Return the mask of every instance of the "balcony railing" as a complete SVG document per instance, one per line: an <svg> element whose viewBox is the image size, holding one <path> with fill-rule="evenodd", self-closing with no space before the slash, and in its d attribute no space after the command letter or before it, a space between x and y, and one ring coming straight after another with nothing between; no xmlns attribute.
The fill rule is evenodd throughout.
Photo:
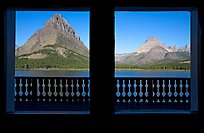
<svg viewBox="0 0 204 133"><path fill-rule="evenodd" d="M74 111L79 110L88 110L88 106L90 99L90 81L88 77L80 78L74 77L70 78L64 77L15 77L15 105L16 110L58 110L56 111L63 110L70 110Z"/></svg>
<svg viewBox="0 0 204 133"><path fill-rule="evenodd" d="M115 103L116 109L131 108L159 108L190 109L190 90L191 92L190 83L190 78L128 78L115 78ZM90 79L87 77L15 77L15 98L16 108L21 109L27 107L24 105L35 105L34 107L41 104L46 105L50 104L55 105L72 105L88 106L90 99Z"/></svg>
<svg viewBox="0 0 204 133"><path fill-rule="evenodd" d="M167 109L190 109L190 92L191 90L190 85L190 78L115 78L116 94L115 100L116 104L115 110L128 109L142 109L146 108L151 109L160 109L164 108Z"/></svg>

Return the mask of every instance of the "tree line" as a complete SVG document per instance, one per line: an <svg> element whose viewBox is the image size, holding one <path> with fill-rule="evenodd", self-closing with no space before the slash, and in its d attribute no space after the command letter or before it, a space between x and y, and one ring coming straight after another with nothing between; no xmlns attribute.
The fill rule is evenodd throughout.
<svg viewBox="0 0 204 133"><path fill-rule="evenodd" d="M116 65L116 67L114 68L119 69L145 69L160 70L190 70L190 63L161 63L163 64L158 64L146 65L142 66L132 65Z"/></svg>

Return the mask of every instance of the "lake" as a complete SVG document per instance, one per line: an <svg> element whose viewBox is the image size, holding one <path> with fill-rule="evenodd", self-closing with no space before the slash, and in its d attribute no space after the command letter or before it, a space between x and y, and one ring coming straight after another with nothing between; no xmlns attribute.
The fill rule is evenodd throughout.
<svg viewBox="0 0 204 133"><path fill-rule="evenodd" d="M190 78L190 72L188 71L164 71L140 70L116 70L115 72L115 76L118 77L169 77L186 78ZM24 70L22 71L15 71L15 75L17 76L30 77L88 77L90 76L89 71L85 70L74 70L70 71L62 70L51 70L53 71L47 70Z"/></svg>

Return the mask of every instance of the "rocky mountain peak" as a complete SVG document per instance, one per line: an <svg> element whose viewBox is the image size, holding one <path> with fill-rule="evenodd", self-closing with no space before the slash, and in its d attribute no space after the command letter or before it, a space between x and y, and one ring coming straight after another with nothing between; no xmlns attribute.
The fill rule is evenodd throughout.
<svg viewBox="0 0 204 133"><path fill-rule="evenodd" d="M183 52L189 52L190 54L191 49L189 44L186 44L186 45L178 49L178 51Z"/></svg>
<svg viewBox="0 0 204 133"><path fill-rule="evenodd" d="M160 41L157 37L151 36L149 36L146 41L146 42L151 41L155 41L160 42Z"/></svg>
<svg viewBox="0 0 204 133"><path fill-rule="evenodd" d="M44 27L51 28L55 28L61 32L65 33L72 36L78 40L79 41L80 41L80 37L79 36L76 32L67 21L63 18L61 14L57 14L53 15L45 24Z"/></svg>
<svg viewBox="0 0 204 133"><path fill-rule="evenodd" d="M115 60L116 61L118 65L134 65L138 66L155 64L162 63L166 63L184 61L189 61L190 59L190 45L186 45L180 48L179 49L176 45L174 46L170 46L166 44L161 42L158 38L150 36L146 40L136 51L130 53L118 54L116 55Z"/></svg>
<svg viewBox="0 0 204 133"><path fill-rule="evenodd" d="M160 42L160 40L158 38L151 36L149 37L148 37L144 44L136 50L136 52L141 53L145 53L152 49L153 48L159 46L164 47L164 44Z"/></svg>
<svg viewBox="0 0 204 133"><path fill-rule="evenodd" d="M46 22L43 28L38 30L27 40L25 44L17 49L16 50L16 56L24 56L21 58L28 58L27 54L28 56L29 54L29 58L33 59L37 59L33 56L41 56L41 58L44 58L49 56L49 54L46 54L46 56L44 56L45 50L48 53L51 53L48 51L55 51L57 55L58 54L62 56L67 58L69 53L75 52L86 57L88 56L88 49L80 39L76 32L67 21L60 15L62 14L55 14L48 20ZM44 52L40 52L43 51L44 51Z"/></svg>
<svg viewBox="0 0 204 133"><path fill-rule="evenodd" d="M47 21L44 26L44 27L49 26L58 26L59 27L63 25L66 25L70 26L70 24L60 15L62 14L56 14L54 15L48 20Z"/></svg>

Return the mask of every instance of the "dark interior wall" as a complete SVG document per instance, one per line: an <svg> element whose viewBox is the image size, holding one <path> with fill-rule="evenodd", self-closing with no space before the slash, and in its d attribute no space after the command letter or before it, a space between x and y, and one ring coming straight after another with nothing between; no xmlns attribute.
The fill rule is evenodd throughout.
<svg viewBox="0 0 204 133"><path fill-rule="evenodd" d="M201 95L199 101L199 113L193 114L167 115L169 114L155 115L151 114L123 115L114 115L113 113L112 98L113 94L112 90L114 81L114 13L114 7L138 7L142 9L145 7L159 7L163 8L176 7L194 7L198 8L200 23L202 20L202 4L197 0L134 0L110 0L106 1L90 0L28 0L20 0L16 1L8 0L2 0L1 2L0 27L1 37L0 53L1 61L4 62L5 57L4 36L5 9L12 8L30 9L28 10L37 9L56 10L60 9L73 8L79 7L83 9L88 7L91 11L90 22L90 50L91 74L90 72L91 80L91 88L98 88L96 89L91 89L91 98L92 98L90 111L93 114L89 115L55 115L57 114L44 115L40 114L36 115L21 115L9 114L5 112L6 108L6 89L5 91L6 83L6 75L4 74L5 70L5 64L1 63L0 94L0 129L7 128L7 129L18 128L50 128L48 129L57 128L90 128L92 129L99 128L103 131L107 131L107 127L111 126L113 128L136 128L140 130L153 130L157 128L169 129L173 131L177 128L185 130L188 129L201 128L199 120L203 121L202 116L202 99ZM200 76L199 86L202 88L202 77ZM201 61L202 53L200 53L200 68L202 68ZM106 65L100 63L106 58ZM203 94L203 92L200 88L199 95ZM202 29L202 23L201 22L200 28ZM108 95L104 97L104 93ZM202 50L201 45L199 50ZM105 83L102 82L106 79ZM103 89L103 93L100 93ZM146 128L148 127L154 127L152 128Z"/></svg>

